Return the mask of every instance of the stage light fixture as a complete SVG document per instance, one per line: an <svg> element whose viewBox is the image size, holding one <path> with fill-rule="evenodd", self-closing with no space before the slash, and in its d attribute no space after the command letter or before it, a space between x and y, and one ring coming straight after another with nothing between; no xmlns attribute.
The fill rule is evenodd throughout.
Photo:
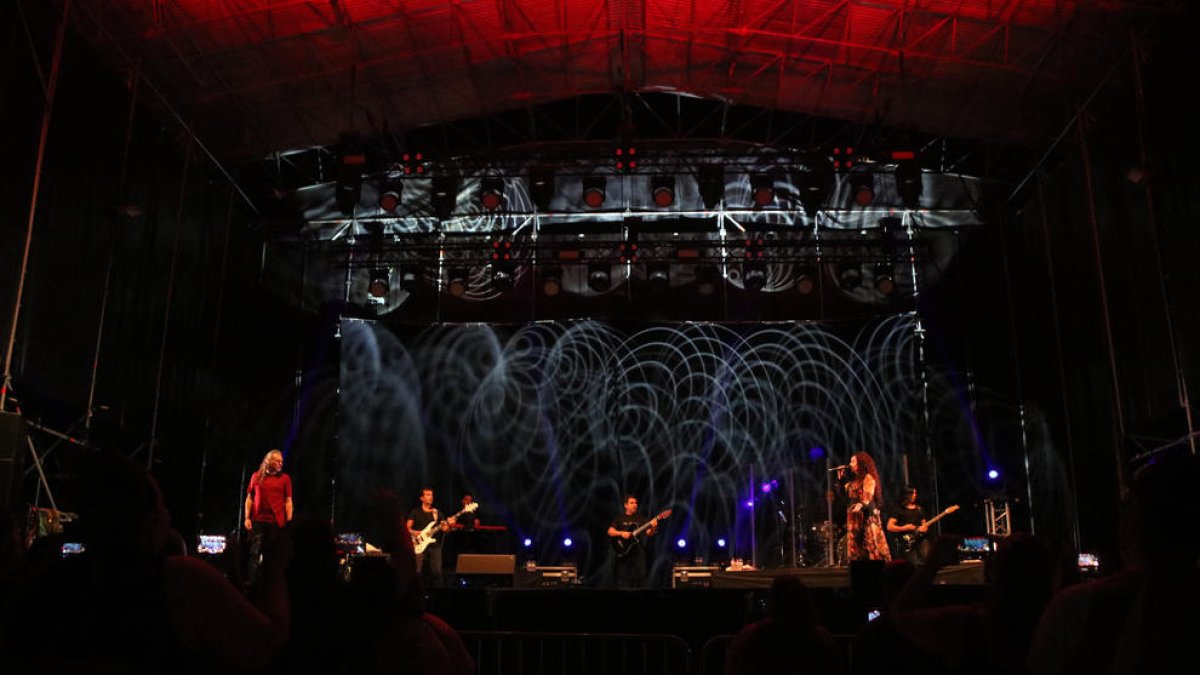
<svg viewBox="0 0 1200 675"><path fill-rule="evenodd" d="M532 547L533 542L531 538L524 538L523 542L524 548L528 548Z"/></svg>
<svg viewBox="0 0 1200 675"><path fill-rule="evenodd" d="M923 189L922 170L913 153L893 153L893 158L898 160L895 176L897 191L903 205L909 209L920 209L920 198Z"/></svg>
<svg viewBox="0 0 1200 675"><path fill-rule="evenodd" d="M842 289L848 291L852 291L862 286L862 271L856 266L842 268L838 275L838 282Z"/></svg>
<svg viewBox="0 0 1200 675"><path fill-rule="evenodd" d="M711 210L717 208L724 198L725 188L725 182L724 167L719 164L703 164L698 167L697 181L699 193L706 209Z"/></svg>
<svg viewBox="0 0 1200 675"><path fill-rule="evenodd" d="M377 268L372 270L368 287L368 300L375 303L383 303L387 296L390 289L391 268Z"/></svg>
<svg viewBox="0 0 1200 675"><path fill-rule="evenodd" d="M695 269L696 288L699 295L707 297L712 295L716 292L720 278L720 271L716 266L708 265L697 265Z"/></svg>
<svg viewBox="0 0 1200 675"><path fill-rule="evenodd" d="M807 216L811 218L825 205L829 187L834 181L834 171L828 159L820 159L810 160L808 170L801 173L797 182L800 193L799 198Z"/></svg>
<svg viewBox="0 0 1200 675"><path fill-rule="evenodd" d="M437 176L432 179L430 199L435 216L440 220L449 220L457 204L459 181L456 176Z"/></svg>
<svg viewBox="0 0 1200 675"><path fill-rule="evenodd" d="M816 275L814 271L807 267L801 267L798 272L795 283L795 287L798 293L802 295L810 295L816 287Z"/></svg>
<svg viewBox="0 0 1200 675"><path fill-rule="evenodd" d="M670 285L670 267L668 263L658 262L649 264L647 268L647 277L649 284L654 291L663 291L668 289Z"/></svg>
<svg viewBox="0 0 1200 675"><path fill-rule="evenodd" d="M528 179L528 188L530 199L539 212L548 212L554 195L555 185L554 173L550 170L540 169L531 172Z"/></svg>
<svg viewBox="0 0 1200 675"><path fill-rule="evenodd" d="M588 285L590 289L597 293L603 293L609 290L611 286L611 265L607 263L592 263L588 265Z"/></svg>
<svg viewBox="0 0 1200 675"><path fill-rule="evenodd" d="M562 280L563 272L561 267L554 266L542 268L542 286L543 294L548 297L555 297L560 294L562 287Z"/></svg>
<svg viewBox="0 0 1200 675"><path fill-rule="evenodd" d="M380 194L379 201L379 208L383 211L389 213L394 213L401 203L402 184L398 182L396 184L389 186Z"/></svg>
<svg viewBox="0 0 1200 675"><path fill-rule="evenodd" d="M761 208L769 205L773 203L775 198L774 185L774 181L773 177L767 174L755 174L750 177L752 199L754 205Z"/></svg>
<svg viewBox="0 0 1200 675"><path fill-rule="evenodd" d="M876 289L884 295L891 295L896 289L896 283L892 264L888 263L877 263L874 268L874 278Z"/></svg>
<svg viewBox="0 0 1200 675"><path fill-rule="evenodd" d="M399 275L399 282L400 288L410 293L414 291L420 286L421 280L420 268L402 268Z"/></svg>
<svg viewBox="0 0 1200 675"><path fill-rule="evenodd" d="M448 281L447 290L452 297L459 298L463 297L467 290L470 272L467 268L458 267L449 269L447 275Z"/></svg>
<svg viewBox="0 0 1200 675"><path fill-rule="evenodd" d="M515 267L510 262L493 262L490 266L490 279L492 288L497 291L503 293L513 290L516 276Z"/></svg>
<svg viewBox="0 0 1200 675"><path fill-rule="evenodd" d="M637 157L637 148L634 146L618 147L614 150L615 163L614 166L619 171L631 172L636 170L638 162Z"/></svg>
<svg viewBox="0 0 1200 675"><path fill-rule="evenodd" d="M653 201L659 208L666 208L672 206L675 200L675 175L663 176L660 175L651 177L651 188Z"/></svg>
<svg viewBox="0 0 1200 675"><path fill-rule="evenodd" d="M850 197L854 204L864 208L869 206L874 202L875 196L875 184L874 175L870 173L858 172L850 175L849 179L850 193Z"/></svg>
<svg viewBox="0 0 1200 675"><path fill-rule="evenodd" d="M570 548L573 544L573 540L569 537L567 537L563 539L563 546L566 548Z"/></svg>
<svg viewBox="0 0 1200 675"><path fill-rule="evenodd" d="M584 203L590 208L596 209L600 207L604 204L606 197L606 178L599 176L587 176L582 179L582 194Z"/></svg>
<svg viewBox="0 0 1200 675"><path fill-rule="evenodd" d="M488 211L495 211L503 205L504 201L504 182L501 178L484 178L481 180L480 199L481 206Z"/></svg>
<svg viewBox="0 0 1200 675"><path fill-rule="evenodd" d="M723 538L718 538L717 540L717 544L719 548L723 548L725 547L727 543L725 539Z"/></svg>
<svg viewBox="0 0 1200 675"><path fill-rule="evenodd" d="M335 201L340 212L346 216L352 216L361 196L362 181L366 163L366 156L357 146L356 142L348 139L345 143L345 148L340 158L336 184Z"/></svg>
<svg viewBox="0 0 1200 675"><path fill-rule="evenodd" d="M999 479L1000 475L999 471L994 468L988 470L987 474L988 480L995 481Z"/></svg>
<svg viewBox="0 0 1200 675"><path fill-rule="evenodd" d="M748 291L757 292L761 291L765 287L766 281L766 268L764 264L759 262L748 262L743 264L742 269L742 280L743 288Z"/></svg>
<svg viewBox="0 0 1200 675"><path fill-rule="evenodd" d="M687 545L687 543L685 539L681 538L679 538L676 543L677 547L680 549L685 549Z"/></svg>

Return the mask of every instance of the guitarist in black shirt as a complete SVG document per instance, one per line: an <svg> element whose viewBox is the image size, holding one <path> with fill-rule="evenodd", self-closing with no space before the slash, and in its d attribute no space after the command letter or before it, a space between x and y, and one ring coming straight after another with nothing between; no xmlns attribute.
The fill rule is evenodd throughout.
<svg viewBox="0 0 1200 675"><path fill-rule="evenodd" d="M899 551L903 557L915 565L921 565L926 557L928 542L923 535L927 532L927 525L922 507L917 503L918 493L916 487L906 486L903 492L903 500L897 509L888 519L886 525L887 532L894 537L895 543L892 547L892 551ZM910 545L907 540L912 539L916 538ZM910 536L902 538L906 533Z"/></svg>
<svg viewBox="0 0 1200 675"><path fill-rule="evenodd" d="M638 501L634 495L626 495L624 501L624 513L614 518L607 531L615 551L614 560L614 571L618 588L639 588L645 584L647 569L647 557L642 538L652 536L656 533L659 516L649 521L637 513Z"/></svg>

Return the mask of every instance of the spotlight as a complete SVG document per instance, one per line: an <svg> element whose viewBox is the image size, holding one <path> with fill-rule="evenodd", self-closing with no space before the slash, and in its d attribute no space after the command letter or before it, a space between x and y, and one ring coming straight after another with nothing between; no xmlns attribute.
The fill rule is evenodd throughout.
<svg viewBox="0 0 1200 675"><path fill-rule="evenodd" d="M606 179L599 176L587 176L582 179L583 193L583 202L590 208L599 208L605 202L606 196L605 190L606 184Z"/></svg>
<svg viewBox="0 0 1200 675"><path fill-rule="evenodd" d="M719 548L723 548L725 547L727 543L725 539L723 538L718 538L717 543L717 544Z"/></svg>
<svg viewBox="0 0 1200 675"><path fill-rule="evenodd" d="M880 263L875 266L874 275L875 285L878 291L885 295L891 295L896 289L896 283L894 277L893 268L890 263Z"/></svg>
<svg viewBox="0 0 1200 675"><path fill-rule="evenodd" d="M531 171L528 181L528 187L530 198L537 210L541 212L546 212L550 210L550 206L554 193L555 185L553 172L546 170Z"/></svg>
<svg viewBox="0 0 1200 675"><path fill-rule="evenodd" d="M390 187L380 194L379 201L379 206L381 210L390 213L394 213L401 203L401 184L397 183L394 187Z"/></svg>
<svg viewBox="0 0 1200 675"><path fill-rule="evenodd" d="M563 539L563 546L567 548L570 548L573 544L573 540L569 537L567 537Z"/></svg>
<svg viewBox="0 0 1200 675"><path fill-rule="evenodd" d="M703 164L698 167L697 179L699 192L706 209L711 210L717 207L724 198L725 186L724 166L717 164Z"/></svg>
<svg viewBox="0 0 1200 675"><path fill-rule="evenodd" d="M676 544L679 549L685 549L687 544L686 540L682 538L681 538L677 540Z"/></svg>
<svg viewBox="0 0 1200 675"><path fill-rule="evenodd" d="M766 277L766 269L764 264L756 262L752 263L748 262L743 264L742 269L742 282L745 290L756 292L760 291L765 287Z"/></svg>
<svg viewBox="0 0 1200 675"><path fill-rule="evenodd" d="M658 207L663 208L671 206L675 200L675 176L655 176L651 177L651 188L653 201Z"/></svg>
<svg viewBox="0 0 1200 675"><path fill-rule="evenodd" d="M922 170L915 157L915 153L909 152L892 152L893 159L899 160L897 166L895 176L897 192L904 206L909 209L920 209L920 196L923 188L922 181Z"/></svg>
<svg viewBox="0 0 1200 675"><path fill-rule="evenodd" d="M611 265L607 263L593 263L588 265L588 285L590 289L597 293L603 293L609 290L611 286Z"/></svg>
<svg viewBox="0 0 1200 675"><path fill-rule="evenodd" d="M988 470L987 474L988 480L995 481L999 479L1000 475L999 471L994 468Z"/></svg>
<svg viewBox="0 0 1200 675"><path fill-rule="evenodd" d="M368 298L371 302L382 303L388 294L390 287L390 282L391 270L387 268L372 269L370 281L368 287Z"/></svg>
<svg viewBox="0 0 1200 675"><path fill-rule="evenodd" d="M875 196L875 186L874 175L870 173L859 172L850 174L849 178L850 194L853 203L861 207L868 207L873 203Z"/></svg>
<svg viewBox="0 0 1200 675"><path fill-rule="evenodd" d="M480 202L483 208L488 211L495 211L503 205L504 201L504 181L499 178L485 178L481 180Z"/></svg>
<svg viewBox="0 0 1200 675"><path fill-rule="evenodd" d="M754 503L753 499L752 499L745 501L745 506L746 508L753 509L754 505Z"/></svg>
<svg viewBox="0 0 1200 675"><path fill-rule="evenodd" d="M451 296L456 298L460 298L465 295L468 286L469 270L465 268L450 268L447 275L448 281L447 289Z"/></svg>
<svg viewBox="0 0 1200 675"><path fill-rule="evenodd" d="M717 267L709 265L699 265L695 267L696 288L698 294L702 296L710 296L716 292L720 278L720 273Z"/></svg>
<svg viewBox="0 0 1200 675"><path fill-rule="evenodd" d="M523 543L524 548L528 548L532 547L533 542L531 538L524 538Z"/></svg>
<svg viewBox="0 0 1200 675"><path fill-rule="evenodd" d="M654 290L659 291L666 290L670 284L670 269L668 263L650 263L647 268L648 274L648 281L650 285Z"/></svg>
<svg viewBox="0 0 1200 675"><path fill-rule="evenodd" d="M774 202L775 197L774 190L774 180L770 175L764 174L753 174L750 179L753 204L758 207L764 207Z"/></svg>
<svg viewBox="0 0 1200 675"><path fill-rule="evenodd" d="M433 178L430 198L435 216L440 220L449 220L457 204L458 186L458 178L453 176L439 176Z"/></svg>
<svg viewBox="0 0 1200 675"><path fill-rule="evenodd" d="M795 283L795 287L798 293L802 295L810 295L816 286L816 277L814 272L807 268L802 268L798 273Z"/></svg>
<svg viewBox="0 0 1200 675"><path fill-rule="evenodd" d="M817 461L824 457L826 453L825 449L818 446L810 448L808 453L809 459L813 461Z"/></svg>
<svg viewBox="0 0 1200 675"><path fill-rule="evenodd" d="M561 267L545 267L542 272L542 289L545 296L550 297L555 297L561 292L562 284L562 276L563 272Z"/></svg>

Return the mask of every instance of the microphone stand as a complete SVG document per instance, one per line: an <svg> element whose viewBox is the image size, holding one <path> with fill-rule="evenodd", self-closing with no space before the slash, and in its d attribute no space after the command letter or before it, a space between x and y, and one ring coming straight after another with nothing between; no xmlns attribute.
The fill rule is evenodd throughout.
<svg viewBox="0 0 1200 675"><path fill-rule="evenodd" d="M827 566L832 567L834 564L834 549L836 537L833 522L833 501L832 474L834 470L831 465L831 459L828 455L826 458L826 492L827 514L827 530L828 538L826 544L827 562Z"/></svg>

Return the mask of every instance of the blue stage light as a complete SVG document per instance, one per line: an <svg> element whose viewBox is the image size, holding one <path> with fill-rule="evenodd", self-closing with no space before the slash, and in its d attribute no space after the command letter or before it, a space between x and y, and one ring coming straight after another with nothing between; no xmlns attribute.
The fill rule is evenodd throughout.
<svg viewBox="0 0 1200 675"><path fill-rule="evenodd" d="M717 540L717 544L719 548L723 548L725 547L727 542L724 538L720 538Z"/></svg>
<svg viewBox="0 0 1200 675"><path fill-rule="evenodd" d="M686 548L686 540L682 538L679 538L676 543L677 547L681 549Z"/></svg>
<svg viewBox="0 0 1200 675"><path fill-rule="evenodd" d="M568 548L572 546L573 542L571 538L570 537L566 537L563 541L563 546Z"/></svg>
<svg viewBox="0 0 1200 675"><path fill-rule="evenodd" d="M532 546L532 542L533 543L531 538L524 538L523 543L524 547L528 548Z"/></svg>

